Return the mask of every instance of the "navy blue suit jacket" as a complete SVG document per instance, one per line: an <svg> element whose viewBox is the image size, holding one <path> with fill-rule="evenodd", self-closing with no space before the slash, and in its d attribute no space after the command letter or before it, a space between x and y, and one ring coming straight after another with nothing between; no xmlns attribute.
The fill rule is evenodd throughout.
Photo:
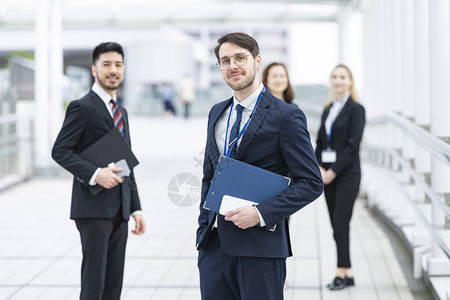
<svg viewBox="0 0 450 300"><path fill-rule="evenodd" d="M141 209L140 201L133 172L124 179L123 183L111 189L106 189L93 196L88 189L89 182L96 169L103 166L97 166L80 157L79 154L114 128L113 120L103 101L92 89L87 95L80 99L71 102L68 107L62 128L58 135L53 147L52 156L55 161L74 175L73 183L71 209L70 217L74 219L83 218L111 218L115 216L121 206L124 220L128 220L130 213ZM131 146L127 110L119 105L123 116L125 141Z"/></svg>
<svg viewBox="0 0 450 300"><path fill-rule="evenodd" d="M275 97L266 89L244 134L234 159L239 160L284 176L289 176L292 180L291 186L281 194L258 205L258 209L266 223L266 227L257 226L243 230L239 228L229 221L225 221L223 215L218 215L218 232L222 248L228 255L283 258L292 255L288 224L286 218L313 201L320 196L323 190L322 180L307 128L306 117L300 109ZM222 114L230 108L233 98L212 106L209 116L207 134L207 141L204 159L201 202L200 206L199 227L197 231L197 249L203 248L208 242L216 214L202 208L220 155L215 138L215 125ZM274 231L270 231L274 226L276 226Z"/></svg>

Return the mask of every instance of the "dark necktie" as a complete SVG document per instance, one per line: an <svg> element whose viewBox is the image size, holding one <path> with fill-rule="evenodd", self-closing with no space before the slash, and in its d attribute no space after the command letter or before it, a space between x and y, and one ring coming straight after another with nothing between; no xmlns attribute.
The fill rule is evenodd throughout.
<svg viewBox="0 0 450 300"><path fill-rule="evenodd" d="M233 125L231 129L229 141L229 146L227 147L233 147L233 149L231 152L230 157L232 157L233 158L236 152L237 148L237 140L239 133L239 129L242 117L242 113L243 107L239 103L236 107L236 120Z"/></svg>
<svg viewBox="0 0 450 300"><path fill-rule="evenodd" d="M112 111L113 115L114 125L119 131L122 135L123 137L124 135L124 127L122 114L116 102L112 99L110 101L112 104Z"/></svg>

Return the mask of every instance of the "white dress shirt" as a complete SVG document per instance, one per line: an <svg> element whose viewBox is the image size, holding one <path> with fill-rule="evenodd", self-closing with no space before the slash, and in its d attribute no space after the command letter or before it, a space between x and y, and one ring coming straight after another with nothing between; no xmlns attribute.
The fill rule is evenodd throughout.
<svg viewBox="0 0 450 300"><path fill-rule="evenodd" d="M236 119L237 115L236 108L238 104L244 107L242 111L242 117L239 129L239 134L243 127L248 120L250 115L254 108L257 100L263 88L263 84L261 82L258 87L251 95L239 102L233 94L233 105L228 128L227 141L228 145L231 141L229 140L232 127ZM224 155L225 134L227 127L228 118L230 111L228 108L220 117L217 122L215 128L215 135L217 146L221 155ZM237 141L236 147L239 147L242 137ZM227 152L230 150L227 144Z"/></svg>
<svg viewBox="0 0 450 300"><path fill-rule="evenodd" d="M258 87L251 95L244 99L239 102L233 94L233 104L229 122L227 138L229 139L232 126L236 120L237 115L236 108L238 104L244 107L242 111L242 117L239 129L239 134L243 127L248 120L254 108L258 98L264 86L261 82ZM217 146L220 154L225 155L224 153L225 135L227 128L228 117L230 113L230 109L227 109L220 117L217 122L215 128L215 137ZM260 226L265 226L265 222L262 216L257 208L256 208L260 221ZM245 133L244 133L238 141L235 147L239 147L241 141ZM228 153L229 149L227 144L226 150ZM214 226L217 227L217 219ZM233 142L228 140L227 143ZM250 198L245 200L251 200Z"/></svg>
<svg viewBox="0 0 450 300"><path fill-rule="evenodd" d="M330 109L329 113L325 122L325 127L327 136L329 136L331 132L333 123L350 97L349 93L343 97L341 101L339 101L336 99L334 99L333 103Z"/></svg>
<svg viewBox="0 0 450 300"><path fill-rule="evenodd" d="M102 100L105 104L105 105L111 116L113 119L112 107L112 103L109 101L112 99L117 102L116 98L116 94L113 95L115 96L111 98L111 96L102 88L96 83L94 83L92 87L92 91L94 91ZM93 186L97 184L96 180L95 179L99 172L101 168L98 168L94 173L89 182L89 185Z"/></svg>
<svg viewBox="0 0 450 300"><path fill-rule="evenodd" d="M116 94L112 97L102 88L96 83L94 83L92 87L92 91L94 91L101 99L104 102L107 109L111 116L113 119L112 104L110 101L112 98L117 103ZM97 176L101 169L102 168L97 168L97 169L92 176L89 182L89 185L93 186L97 184L96 180L95 180ZM142 211L138 210L139 211L132 212L131 216L138 214L142 214Z"/></svg>

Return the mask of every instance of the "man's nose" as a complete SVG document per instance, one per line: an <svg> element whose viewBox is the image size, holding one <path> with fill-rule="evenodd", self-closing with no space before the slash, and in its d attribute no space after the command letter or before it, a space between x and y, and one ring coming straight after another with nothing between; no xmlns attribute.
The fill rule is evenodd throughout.
<svg viewBox="0 0 450 300"><path fill-rule="evenodd" d="M233 68L237 68L238 66L235 60L236 59L230 59L230 64L229 69L230 67Z"/></svg>

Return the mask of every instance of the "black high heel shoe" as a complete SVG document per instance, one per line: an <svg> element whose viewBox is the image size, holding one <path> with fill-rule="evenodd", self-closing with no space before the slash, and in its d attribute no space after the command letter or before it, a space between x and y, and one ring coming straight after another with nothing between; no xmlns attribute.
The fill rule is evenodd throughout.
<svg viewBox="0 0 450 300"><path fill-rule="evenodd" d="M341 290L348 286L354 286L354 278L352 277L345 277L343 278L339 277L335 277L333 281L326 286L331 290Z"/></svg>
<svg viewBox="0 0 450 300"><path fill-rule="evenodd" d="M346 275L347 282L347 286L353 286L355 285L354 278L355 277L347 277Z"/></svg>

